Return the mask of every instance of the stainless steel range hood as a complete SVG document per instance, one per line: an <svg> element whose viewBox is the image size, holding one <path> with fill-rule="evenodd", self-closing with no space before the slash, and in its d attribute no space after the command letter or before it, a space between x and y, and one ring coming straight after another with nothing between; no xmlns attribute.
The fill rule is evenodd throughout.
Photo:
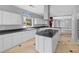
<svg viewBox="0 0 79 59"><path fill-rule="evenodd" d="M45 5L44 8L44 20L48 20L50 16L50 6L49 5Z"/></svg>

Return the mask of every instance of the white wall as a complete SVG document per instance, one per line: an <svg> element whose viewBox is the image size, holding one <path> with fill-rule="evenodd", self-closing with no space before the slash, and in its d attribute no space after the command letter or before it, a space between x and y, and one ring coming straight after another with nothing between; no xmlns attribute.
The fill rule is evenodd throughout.
<svg viewBox="0 0 79 59"><path fill-rule="evenodd" d="M34 24L44 24L45 23L44 20L45 19L35 18L34 19Z"/></svg>
<svg viewBox="0 0 79 59"><path fill-rule="evenodd" d="M72 27L72 17L70 16L62 16L58 17L54 17L54 23L52 23L56 26L54 27L61 27L61 31L64 32L69 32L70 34Z"/></svg>
<svg viewBox="0 0 79 59"><path fill-rule="evenodd" d="M60 24L63 25L63 27L71 27L72 24L72 14L73 14L74 5L52 5L52 6L50 6L50 16L54 17L55 20L62 20L63 24ZM63 28L64 31L68 30L66 28ZM67 19L70 20L70 21L67 22L67 21L64 20L67 20ZM67 25L65 25L67 23ZM69 23L68 22L69 22ZM65 30L64 30L65 29Z"/></svg>

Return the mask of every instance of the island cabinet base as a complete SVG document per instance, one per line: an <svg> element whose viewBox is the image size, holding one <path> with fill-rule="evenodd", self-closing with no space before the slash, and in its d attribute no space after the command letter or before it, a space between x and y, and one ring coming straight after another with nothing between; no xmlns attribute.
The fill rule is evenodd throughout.
<svg viewBox="0 0 79 59"><path fill-rule="evenodd" d="M59 40L59 33L58 33L52 37L46 37L44 36L36 35L36 44L35 49L40 53L52 53L56 52L56 48Z"/></svg>

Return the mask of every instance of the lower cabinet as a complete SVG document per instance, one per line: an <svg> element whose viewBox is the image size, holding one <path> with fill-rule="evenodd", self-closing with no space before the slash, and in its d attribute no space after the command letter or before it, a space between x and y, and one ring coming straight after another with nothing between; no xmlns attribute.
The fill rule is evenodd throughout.
<svg viewBox="0 0 79 59"><path fill-rule="evenodd" d="M53 47L52 42L52 38L50 38L42 36L36 35L36 50L41 53L48 53L52 52L52 45Z"/></svg>
<svg viewBox="0 0 79 59"><path fill-rule="evenodd" d="M46 53L50 53L56 51L52 49L54 48L55 50L55 47L53 47L53 43L52 41L54 41L50 38L44 37L45 41L44 39L44 52Z"/></svg>
<svg viewBox="0 0 79 59"><path fill-rule="evenodd" d="M3 39L4 41L4 47L3 45L4 50L8 50L7 49L12 47L13 40L11 36L9 35L5 35L8 36Z"/></svg>
<svg viewBox="0 0 79 59"><path fill-rule="evenodd" d="M36 46L35 47L38 52L43 53L52 53L53 51L53 54L56 50L57 45L59 40L59 34L55 34L54 36L50 38L51 37L40 36L42 35L36 35Z"/></svg>
<svg viewBox="0 0 79 59"><path fill-rule="evenodd" d="M22 37L20 32L18 33L14 33L13 36L13 44L12 42L13 46L20 44L23 38Z"/></svg>
<svg viewBox="0 0 79 59"><path fill-rule="evenodd" d="M30 30L32 31L26 31L13 33L10 34L0 35L0 52L5 52L6 50L11 48L24 42L30 39L34 38L36 31L34 30Z"/></svg>
<svg viewBox="0 0 79 59"><path fill-rule="evenodd" d="M37 51L43 53L44 51L44 41L43 37L36 35L36 47L35 47Z"/></svg>
<svg viewBox="0 0 79 59"><path fill-rule="evenodd" d="M36 31L37 30L33 30L25 32L28 34L27 37L29 39L31 39L35 37Z"/></svg>
<svg viewBox="0 0 79 59"><path fill-rule="evenodd" d="M8 49L12 47L12 39L11 35L0 35L0 52L3 52Z"/></svg>
<svg viewBox="0 0 79 59"><path fill-rule="evenodd" d="M4 50L3 48L4 42L3 44L4 39L3 41L3 36L1 34L0 39L0 51L2 52Z"/></svg>

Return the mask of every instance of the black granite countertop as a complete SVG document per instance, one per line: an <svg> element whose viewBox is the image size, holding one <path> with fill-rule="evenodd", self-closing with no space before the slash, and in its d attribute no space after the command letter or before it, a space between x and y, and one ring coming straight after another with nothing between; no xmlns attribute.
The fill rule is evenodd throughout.
<svg viewBox="0 0 79 59"><path fill-rule="evenodd" d="M53 37L58 31L58 30L46 29L47 30L43 30L36 33L38 35L49 37Z"/></svg>
<svg viewBox="0 0 79 59"><path fill-rule="evenodd" d="M4 30L0 30L0 35L8 34L13 33L19 32L28 31L34 30L34 28L19 28L21 29L16 29Z"/></svg>
<svg viewBox="0 0 79 59"><path fill-rule="evenodd" d="M25 31L25 29L14 29L10 30L2 30L0 31L0 35L8 34L18 32Z"/></svg>
<svg viewBox="0 0 79 59"><path fill-rule="evenodd" d="M31 27L37 29L41 28L45 28L49 26L39 26L35 27Z"/></svg>

